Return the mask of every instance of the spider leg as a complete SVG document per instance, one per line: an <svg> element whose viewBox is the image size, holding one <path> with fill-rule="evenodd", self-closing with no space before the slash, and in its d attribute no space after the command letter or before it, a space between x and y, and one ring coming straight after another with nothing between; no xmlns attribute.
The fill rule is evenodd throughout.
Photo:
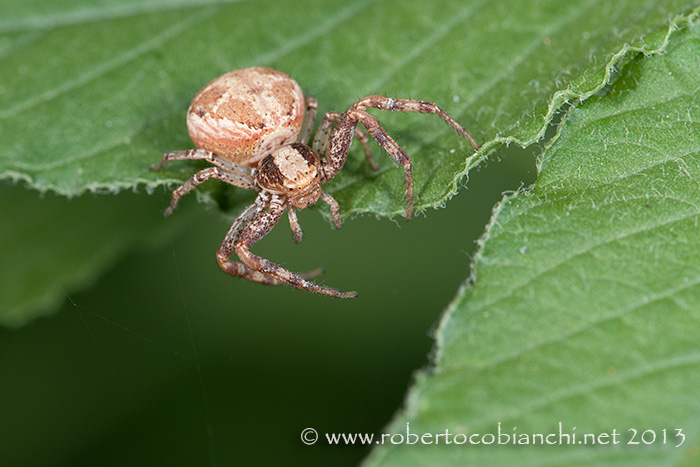
<svg viewBox="0 0 700 467"><path fill-rule="evenodd" d="M293 273L270 261L254 254L249 251L252 246L269 233L279 220L287 207L286 203L260 202L256 200L256 204L242 213L232 227L217 252L217 260L222 269L231 275L244 277L248 279L266 284L278 284L283 283L301 289L340 298L353 298L357 296L356 292L341 292L335 289L324 287L306 280L309 277ZM228 258L234 250L242 263L232 262ZM265 204L269 204L269 209L264 210ZM259 201L264 193L258 197Z"/></svg>
<svg viewBox="0 0 700 467"><path fill-rule="evenodd" d="M310 139L317 113L318 107L317 100L313 97L305 96L305 114L301 130L296 141L306 144Z"/></svg>
<svg viewBox="0 0 700 467"><path fill-rule="evenodd" d="M251 176L251 168L234 163L211 152L203 149L194 149L192 150L175 151L165 153L162 160L159 164L154 164L149 168L153 171L162 169L169 161L193 160L205 160L222 169L237 173L243 176Z"/></svg>
<svg viewBox="0 0 700 467"><path fill-rule="evenodd" d="M236 219L230 228L216 253L217 261L222 270L231 275L241 277L257 282L270 285L276 285L281 283L270 276L250 268L241 263L228 260L234 249L234 243L244 229L245 230L252 221L269 203L269 198L265 196L261 193L256 199L255 203L246 208Z"/></svg>
<svg viewBox="0 0 700 467"><path fill-rule="evenodd" d="M341 120L343 114L336 112L327 112L318 129L314 139L312 148L325 158L328 150L332 128L332 124ZM354 137L362 144L365 156L373 170L377 171L380 168L373 158L367 134L359 128L354 128Z"/></svg>
<svg viewBox="0 0 700 467"><path fill-rule="evenodd" d="M288 208L288 216L291 229L293 233L295 243L299 243L302 241L303 233L298 221L295 208L291 204Z"/></svg>
<svg viewBox="0 0 700 467"><path fill-rule="evenodd" d="M333 178L342 168L347 157L348 142L353 129L359 121L379 145L383 147L396 163L403 167L406 187L407 208L405 216L406 220L410 219L413 207L413 186L412 163L410 158L400 146L388 135L375 118L364 110L356 110L353 106L343 117L336 127L331 139L331 144L328 164L325 171L324 183Z"/></svg>
<svg viewBox="0 0 700 467"><path fill-rule="evenodd" d="M334 223L335 229L340 229L342 225L342 221L339 214L339 205L335 199L330 195L324 191L321 191L320 198L330 206L331 213Z"/></svg>
<svg viewBox="0 0 700 467"><path fill-rule="evenodd" d="M411 160L402 148L390 137L373 116L365 111L369 107L385 110L407 112L430 113L436 114L461 135L467 139L475 150L479 151L479 146L467 131L455 120L437 105L431 102L408 99L398 99L375 95L366 97L357 102L346 113L341 115L337 124L330 138L330 148L327 161L325 161L323 183L332 179L343 167L355 128L358 122L362 124L379 145L383 147L396 162L403 167L406 186L406 196L408 205L405 216L406 220L410 219L413 208L414 189L413 185L412 164Z"/></svg>
<svg viewBox="0 0 700 467"><path fill-rule="evenodd" d="M364 110L368 107L391 111L411 112L437 114L442 119L456 131L468 140L475 151L479 151L479 146L469 133L452 117L436 104L432 102L409 99L398 99L375 95L366 97L362 99L352 106L353 109Z"/></svg>
<svg viewBox="0 0 700 467"><path fill-rule="evenodd" d="M215 178L230 184L244 188L255 189L254 180L250 175L245 175L217 167L208 167L196 173L188 180L174 190L170 205L163 213L167 217L172 213L179 203L179 199L191 191L198 185L211 178Z"/></svg>

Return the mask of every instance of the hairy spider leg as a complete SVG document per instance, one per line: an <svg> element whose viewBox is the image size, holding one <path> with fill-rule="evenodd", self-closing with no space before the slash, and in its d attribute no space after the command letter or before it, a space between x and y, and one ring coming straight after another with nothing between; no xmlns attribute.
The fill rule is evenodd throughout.
<svg viewBox="0 0 700 467"><path fill-rule="evenodd" d="M383 147L396 163L403 167L406 187L407 210L405 216L406 220L410 219L413 206L413 185L412 164L411 160L405 152L383 129L377 120L370 114L362 110L350 109L343 117L334 130L332 135L328 161L324 171L324 178L321 183L329 181L341 170L347 158L347 150L358 121L362 124L379 145Z"/></svg>
<svg viewBox="0 0 700 467"><path fill-rule="evenodd" d="M436 114L462 136L468 140L475 151L479 151L479 146L469 133L453 118L439 106L433 102L409 99L390 98L385 96L374 95L363 98L353 105L353 109L364 110L368 107L391 111L425 113Z"/></svg>
<svg viewBox="0 0 700 467"><path fill-rule="evenodd" d="M290 225L293 235L295 243L299 244L302 240L303 236L303 233L298 221L295 208L289 204L288 209L288 217Z"/></svg>
<svg viewBox="0 0 700 467"><path fill-rule="evenodd" d="M320 198L329 205L331 213L332 218L336 229L340 229L342 225L342 221L339 212L340 210L338 202L329 194L325 191L321 190Z"/></svg>
<svg viewBox="0 0 700 467"><path fill-rule="evenodd" d="M210 151L206 151L201 149L196 150L178 151L165 153L161 163L152 166L150 170L158 170L163 168L167 162L181 160L207 160L216 166L214 167L208 167L196 173L188 180L174 190L170 205L163 213L167 217L176 209L180 199L196 187L210 178L214 178L242 188L255 189L255 182L250 168L238 165L218 156Z"/></svg>
<svg viewBox="0 0 700 467"><path fill-rule="evenodd" d="M220 168L237 174L244 178L248 178L252 181L252 170L250 167L234 163L210 151L202 149L174 151L165 153L162 160L159 164L155 164L150 167L150 170L154 171L162 169L169 161L196 160L205 160ZM248 188L248 186L241 186L244 188Z"/></svg>
<svg viewBox="0 0 700 467"><path fill-rule="evenodd" d="M309 140L311 136L318 109L317 100L313 97L309 96L305 96L305 114L300 132L297 138L297 142L308 144Z"/></svg>
<svg viewBox="0 0 700 467"><path fill-rule="evenodd" d="M266 193L262 192L253 206L243 212L232 226L217 252L217 260L221 268L229 274L246 278L258 282L272 285L282 283L301 289L340 298L353 298L357 296L357 292L343 292L316 284L307 280L311 275L305 276L293 273L270 261L254 254L249 251L252 246L269 233L279 220L287 207L287 202L268 198ZM228 260L234 251L243 264ZM268 210L264 209L267 204Z"/></svg>
<svg viewBox="0 0 700 467"><path fill-rule="evenodd" d="M312 148L326 159L332 130L333 123L340 121L344 114L337 112L327 112L318 129L314 139ZM362 144L366 159L374 171L379 170L379 166L372 157L371 148L369 142L369 138L366 133L359 128L355 128L354 133L354 137Z"/></svg>
<svg viewBox="0 0 700 467"><path fill-rule="evenodd" d="M241 178L236 174L230 172L216 167L208 167L196 173L192 177L177 188L173 192L170 206L164 212L164 216L169 216L177 207L180 198L187 194L197 186L210 178L215 178L230 184L246 188L248 183L246 179Z"/></svg>
<svg viewBox="0 0 700 467"><path fill-rule="evenodd" d="M406 187L407 208L405 216L406 220L411 219L414 195L412 167L412 161L405 152L385 131L375 117L365 111L367 107L393 111L428 113L436 114L460 134L466 138L475 150L479 150L478 145L471 136L461 125L438 106L432 102L406 99L399 99L376 95L363 98L351 107L346 113L342 115L330 138L330 148L323 183L329 181L342 169L347 157L347 152L358 123L362 124L379 145L383 147L396 163L403 167Z"/></svg>
<svg viewBox="0 0 700 467"><path fill-rule="evenodd" d="M233 251L233 244L242 232L250 223L265 207L270 199L261 193L256 199L255 203L246 208L236 219L230 228L216 253L217 261L222 270L233 276L243 277L261 283L271 285L277 285L281 283L273 278L263 273L250 268L242 263L230 261L229 258Z"/></svg>

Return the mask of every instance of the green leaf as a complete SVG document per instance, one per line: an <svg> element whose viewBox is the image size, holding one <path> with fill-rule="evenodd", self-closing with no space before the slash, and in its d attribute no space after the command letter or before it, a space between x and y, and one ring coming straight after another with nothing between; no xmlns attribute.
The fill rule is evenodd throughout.
<svg viewBox="0 0 700 467"><path fill-rule="evenodd" d="M520 446L476 445L450 446L385 445L377 448L366 465L620 465L696 465L700 412L695 395L700 384L700 305L700 38L700 25L672 34L665 54L649 57L637 55L608 89L573 109L541 160L540 176L533 187L508 197L499 205L481 242L471 277L449 307L438 328L434 368L419 374L402 411L389 430L405 435L408 422L412 434L434 433L495 434L516 434L556 433L578 434L570 445ZM618 432L618 445L582 445L584 434L613 433ZM674 447L682 441L676 430L687 436L681 447Z"/></svg>
<svg viewBox="0 0 700 467"><path fill-rule="evenodd" d="M361 96L375 93L432 100L447 108L484 146L482 155L506 141L527 145L541 138L553 114L565 101L588 96L605 85L612 70L630 56L629 50L654 51L664 46L670 18L696 3L688 0L666 1L661 7L656 0L599 1L425 2L420 0L383 2L369 0L221 2L168 0L151 2L54 2L50 5L12 0L0 22L0 139L0 177L25 180L34 189L73 196L88 190L113 192L137 186L153 187L184 181L194 168L184 163L157 174L147 170L165 151L191 147L183 121L190 98L209 80L231 69L262 64L286 71L319 100L322 111L344 110ZM438 207L453 195L476 160L470 146L434 117L417 115L395 116L380 115L380 120L415 159L416 208ZM386 216L404 213L403 178L387 156L379 157L383 170L374 175L355 150L350 164L329 190L336 194L344 213L372 212Z"/></svg>

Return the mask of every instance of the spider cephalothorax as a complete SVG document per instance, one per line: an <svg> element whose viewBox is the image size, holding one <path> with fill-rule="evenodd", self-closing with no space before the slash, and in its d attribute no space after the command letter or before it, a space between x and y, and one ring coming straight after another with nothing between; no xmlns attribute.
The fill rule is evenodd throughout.
<svg viewBox="0 0 700 467"><path fill-rule="evenodd" d="M226 273L266 284L285 284L314 292L342 298L357 297L357 292L343 292L310 282L312 275L296 274L250 252L250 248L268 234L286 210L296 243L302 240L302 232L296 217L296 209L304 209L320 199L329 204L335 228L341 227L338 203L320 187L331 180L343 168L353 137L361 142L367 159L373 168L378 168L371 155L368 134L356 127L359 122L404 170L407 204L406 219L410 218L413 206L413 184L411 159L383 129L375 118L365 111L367 107L385 110L436 114L470 142L475 151L479 147L462 126L433 102L375 96L369 96L357 102L345 113L330 112L325 115L310 146L308 145L318 106L314 98L304 96L298 84L286 74L267 68L255 67L230 72L212 81L195 96L188 112L187 124L190 136L198 149L165 153L161 163L153 166L154 170L161 169L168 161L203 159L214 165L200 171L174 191L171 203L165 212L166 216L172 213L181 197L209 178L215 178L239 187L260 191L255 202L241 213L232 225L217 252L217 262ZM234 251L241 263L229 260Z"/></svg>
<svg viewBox="0 0 700 467"><path fill-rule="evenodd" d="M257 184L262 189L274 194L285 196L293 207L303 209L317 202L322 192L319 181L321 170L321 162L317 154L303 143L291 143L291 144L283 146L261 160L258 167L254 170Z"/></svg>

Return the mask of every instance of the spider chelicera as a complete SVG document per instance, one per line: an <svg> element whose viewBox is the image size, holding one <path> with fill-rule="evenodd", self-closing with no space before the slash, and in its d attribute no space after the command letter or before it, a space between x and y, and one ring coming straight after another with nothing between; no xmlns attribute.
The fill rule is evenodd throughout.
<svg viewBox="0 0 700 467"><path fill-rule="evenodd" d="M301 289L340 298L354 298L357 292L342 292L310 281L318 272L305 275L296 274L250 252L251 247L269 233L286 211L296 243L302 241L302 231L297 220L296 209L304 209L321 199L329 205L335 228L341 227L338 202L320 187L332 179L343 168L353 137L362 143L367 161L376 171L377 165L371 155L368 133L404 170L407 204L405 219L411 218L413 206L413 180L411 159L384 130L379 123L366 109L371 108L394 111L436 114L461 135L478 151L478 145L464 128L437 105L431 102L374 95L359 100L345 113L332 112L326 113L310 146L310 140L317 111L317 103L314 98L305 96L297 83L284 73L267 68L256 67L232 71L212 81L196 95L188 111L187 121L188 131L197 149L165 153L161 163L150 167L153 171L163 168L169 161L188 160L205 160L214 165L200 171L173 191L172 202L163 214L170 215L177 206L180 198L211 177L239 187L259 191L256 201L237 216L216 253L218 265L228 274L271 285L286 284ZM229 260L234 251L241 262ZM362 124L367 133L356 126Z"/></svg>

